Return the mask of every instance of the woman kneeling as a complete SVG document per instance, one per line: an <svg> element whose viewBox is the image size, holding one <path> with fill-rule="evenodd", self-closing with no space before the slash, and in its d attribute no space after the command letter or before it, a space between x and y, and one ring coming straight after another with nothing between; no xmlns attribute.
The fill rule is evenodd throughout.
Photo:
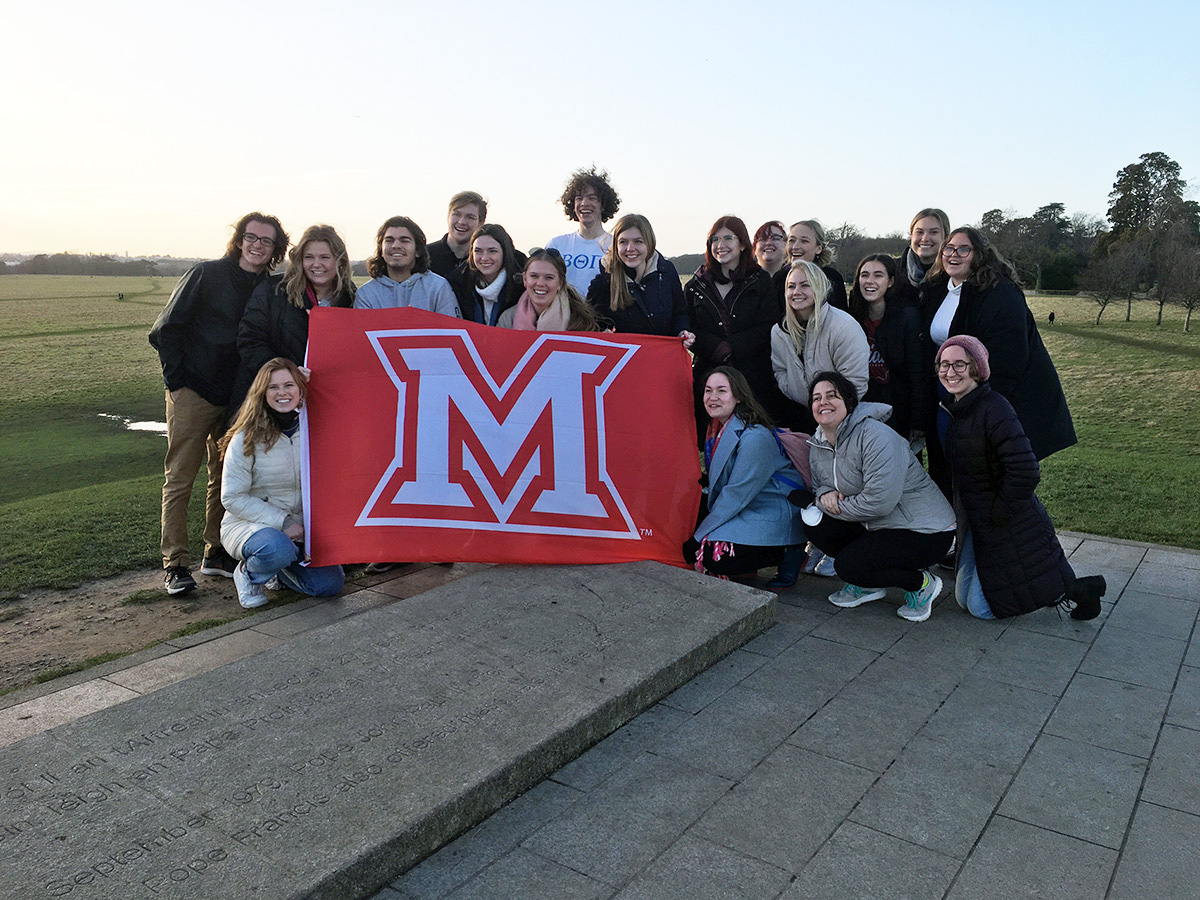
<svg viewBox="0 0 1200 900"><path fill-rule="evenodd" d="M1062 550L1051 519L1034 493L1041 475L1036 455L1011 404L987 384L990 374L989 354L983 343L973 336L955 335L944 341L936 357L937 376L950 395L941 403L951 418L946 437L947 458L950 462L954 508L958 521L958 548L955 596L958 604L975 616L986 619L1019 615L1061 602L1076 620L1099 616L1106 583L1102 575L1077 578Z"/></svg>
<svg viewBox="0 0 1200 900"><path fill-rule="evenodd" d="M268 602L263 586L276 576L281 585L308 595L331 596L341 591L345 580L340 566L304 566L298 543L304 539L298 411L306 394L306 382L298 367L288 359L276 357L260 368L234 423L221 442L224 461L221 498L226 511L221 528L223 546L240 561L233 574L242 608L255 608Z"/></svg>
<svg viewBox="0 0 1200 900"><path fill-rule="evenodd" d="M773 425L754 396L744 375L732 366L719 366L708 373L703 392L703 405L711 418L704 449L705 468L708 479L707 512L684 551L702 571L743 581L751 580L759 568L778 565L786 547L802 541L802 529L796 510L787 498L800 479L773 432Z"/></svg>
<svg viewBox="0 0 1200 900"><path fill-rule="evenodd" d="M954 532L954 511L912 453L907 441L884 423L891 407L877 403L859 403L856 389L848 379L833 371L815 375L809 404L818 427L810 442L813 489L823 516L815 525L805 525L809 541L835 560L836 572L847 584L828 598L835 606L852 607L885 597L889 585L905 589L905 604L896 611L902 618L918 622L927 620L943 583L928 569L948 552Z"/></svg>

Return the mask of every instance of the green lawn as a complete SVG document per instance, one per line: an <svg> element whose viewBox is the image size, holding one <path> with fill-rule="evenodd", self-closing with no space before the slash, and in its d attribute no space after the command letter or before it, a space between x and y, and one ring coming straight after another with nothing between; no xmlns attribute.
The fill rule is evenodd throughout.
<svg viewBox="0 0 1200 900"><path fill-rule="evenodd" d="M163 391L157 357L145 335L177 279L55 276L0 276L0 598L40 586L66 586L126 570L159 566L159 497L165 440L156 434L130 432L101 413L138 420L163 418ZM1200 548L1200 333L1182 333L1183 310L1168 309L1161 328L1154 325L1156 310L1151 303L1136 304L1130 324L1111 307L1098 327L1093 324L1096 306L1085 299L1057 297L1033 297L1030 302L1063 381L1081 443L1045 462L1040 495L1060 528ZM192 503L193 547L198 549L203 497L198 489ZM1045 324L1050 309L1056 312L1056 325Z"/></svg>

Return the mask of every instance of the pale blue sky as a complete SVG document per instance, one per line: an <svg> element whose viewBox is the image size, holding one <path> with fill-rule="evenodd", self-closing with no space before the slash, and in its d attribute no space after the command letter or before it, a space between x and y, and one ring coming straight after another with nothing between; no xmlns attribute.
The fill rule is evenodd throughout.
<svg viewBox="0 0 1200 900"><path fill-rule="evenodd" d="M995 206L1026 214L1049 202L1103 217L1115 173L1147 151L1164 151L1200 185L1200 90L1195 61L1200 5L1194 2L893 2L783 3L752 0L677 3L421 2L293 3L46 2L7 9L0 78L5 87L5 137L0 143L0 251L64 250L215 256L236 217L254 208L276 213L294 236L318 220L337 226L357 259L369 254L377 225L389 215L410 214L433 241L444 232L446 200L458 189L476 189L491 200L490 220L506 225L519 247L532 246L569 229L556 200L571 169L594 163L609 170L625 211L648 215L667 254L701 251L708 226L721 214L740 214L752 231L766 219L818 218L829 228L848 220L871 234L905 229L917 208L942 205L954 224L970 223Z"/></svg>

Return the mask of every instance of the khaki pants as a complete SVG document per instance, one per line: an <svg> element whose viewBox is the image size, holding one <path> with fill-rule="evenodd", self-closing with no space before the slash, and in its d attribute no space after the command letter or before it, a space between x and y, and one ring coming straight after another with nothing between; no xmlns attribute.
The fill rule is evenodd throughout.
<svg viewBox="0 0 1200 900"><path fill-rule="evenodd" d="M164 464L165 476L162 494L162 534L161 545L164 567L189 565L187 514L193 487L202 459L207 451L208 475L204 537L206 555L220 546L220 527L224 512L220 498L222 468L217 442L225 430L226 407L212 405L189 388L180 388L174 401L168 391L166 396L167 450Z"/></svg>

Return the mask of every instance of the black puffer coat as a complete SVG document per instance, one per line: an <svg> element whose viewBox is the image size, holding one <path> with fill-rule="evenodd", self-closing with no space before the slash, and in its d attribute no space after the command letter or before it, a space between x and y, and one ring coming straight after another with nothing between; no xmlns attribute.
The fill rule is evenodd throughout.
<svg viewBox="0 0 1200 900"><path fill-rule="evenodd" d="M967 527L971 530L980 585L992 612L999 618L1023 614L1056 603L1076 579L1058 541L1053 524L1034 492L1041 475L1037 460L1010 402L984 383L959 400L949 398L942 403L951 418L946 447L951 466L958 546L962 546Z"/></svg>
<svg viewBox="0 0 1200 900"><path fill-rule="evenodd" d="M1038 461L1077 442L1061 383L1020 288L1006 278L983 290L970 279L963 284L959 305L948 332L951 336L965 334L978 338L988 349L991 373L989 384L1011 403ZM932 363L937 351L929 335L929 327L947 292L948 281L944 276L937 282L924 285L922 291L923 322L922 333L931 388L937 396Z"/></svg>

